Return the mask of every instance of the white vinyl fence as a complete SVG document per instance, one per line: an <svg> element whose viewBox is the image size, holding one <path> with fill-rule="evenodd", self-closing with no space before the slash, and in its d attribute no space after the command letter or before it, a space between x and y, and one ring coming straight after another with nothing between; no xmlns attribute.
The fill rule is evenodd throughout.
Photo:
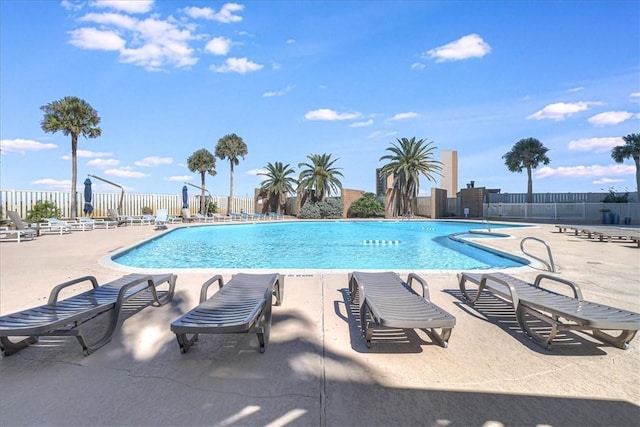
<svg viewBox="0 0 640 427"><path fill-rule="evenodd" d="M65 191L0 190L0 204L1 208L0 217L6 220L8 210L15 211L24 219L29 211L39 201L48 201L54 203L60 211L62 218L69 218L71 214L71 192ZM182 208L182 194L129 194L125 193L123 198L121 214L130 215L141 215L143 207L150 207L154 214L159 208L168 209L169 215L180 216ZM121 193L94 192L92 196L92 204L94 209L92 217L108 217L108 209L117 209L120 201ZM254 213L254 199L250 197L234 197L233 212L239 212ZM228 214L228 196L209 196L209 199L217 204L219 213ZM200 194L190 194L188 198L189 211L193 214L199 212L200 204ZM78 191L77 200L78 204L76 212L79 216L83 215L84 197L83 191Z"/></svg>

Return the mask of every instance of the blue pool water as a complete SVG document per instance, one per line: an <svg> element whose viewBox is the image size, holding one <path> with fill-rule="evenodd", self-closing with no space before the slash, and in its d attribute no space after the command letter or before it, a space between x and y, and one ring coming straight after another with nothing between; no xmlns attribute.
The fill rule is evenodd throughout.
<svg viewBox="0 0 640 427"><path fill-rule="evenodd" d="M283 222L249 223L218 226L194 226L178 228L117 255L112 258L114 262L131 267L146 268L223 268L256 269L329 269L352 270L376 269L403 270L461 270L514 267L524 265L524 260L480 249L472 245L454 241L448 238L449 234L467 231L471 229L485 229L486 225L480 223L445 221L324 221L320 222ZM492 229L503 227L492 224Z"/></svg>

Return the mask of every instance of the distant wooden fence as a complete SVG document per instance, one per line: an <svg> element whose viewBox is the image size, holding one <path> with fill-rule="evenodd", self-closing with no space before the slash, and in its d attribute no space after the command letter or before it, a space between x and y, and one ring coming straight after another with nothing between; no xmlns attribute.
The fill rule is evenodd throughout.
<svg viewBox="0 0 640 427"><path fill-rule="evenodd" d="M1 190L0 192L1 219L7 219L7 210L17 211L23 219L26 215L38 201L48 201L54 203L60 211L62 218L69 218L71 214L71 193L62 191ZM132 215L141 215L143 207L150 207L154 213L160 208L168 209L169 214L175 216L181 215L182 205L182 194L130 194L124 193L121 214ZM108 217L108 209L118 209L121 193L94 192L92 196L92 204L94 209L92 217ZM253 197L234 197L233 212L240 212L253 213L255 204ZM209 196L208 199L216 203L218 207L218 213L228 214L228 196ZM199 212L200 204L200 194L190 194L188 198L189 211L193 214ZM83 215L84 197L83 191L79 191L77 198L78 204L76 212L79 216Z"/></svg>

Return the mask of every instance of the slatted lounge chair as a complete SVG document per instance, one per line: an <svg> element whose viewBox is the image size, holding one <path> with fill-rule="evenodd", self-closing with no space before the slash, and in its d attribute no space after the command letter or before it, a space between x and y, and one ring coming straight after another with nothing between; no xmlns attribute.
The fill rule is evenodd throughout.
<svg viewBox="0 0 640 427"><path fill-rule="evenodd" d="M640 314L584 300L580 288L573 282L547 274L538 274L533 284L504 273L479 274L463 272L458 275L460 289L465 299L472 304L476 302L485 289L509 303L514 307L517 320L524 333L537 343L550 350L552 342L559 331L567 330L590 331L595 338L623 349L629 349L629 343L634 337L640 327ZM546 289L540 286L544 279L554 283L568 286L572 292L572 296L563 295ZM546 336L536 331L534 325L540 322L548 325L549 332ZM470 296L466 288L467 281L479 286L474 298ZM603 331L620 331L619 335L614 336Z"/></svg>
<svg viewBox="0 0 640 427"><path fill-rule="evenodd" d="M198 213L196 213L194 216L195 220L199 222L213 222L215 218L208 216Z"/></svg>
<svg viewBox="0 0 640 427"><path fill-rule="evenodd" d="M94 229L106 229L115 228L119 225L118 221L112 220L107 220L100 218L78 217L77 216L76 220L86 224Z"/></svg>
<svg viewBox="0 0 640 427"><path fill-rule="evenodd" d="M275 305L281 305L284 297L284 276L277 274L252 274L241 273L234 275L225 285L221 275L215 275L204 283L201 289L199 305L171 323L171 331L175 333L181 352L185 354L197 340L199 334L223 334L256 333L258 338L261 353L264 353L269 337L272 313L272 300L275 296ZM214 282L218 284L219 290L210 297L207 296L208 289Z"/></svg>
<svg viewBox="0 0 640 427"><path fill-rule="evenodd" d="M108 209L108 214L109 218L113 221L116 221L118 226L125 225L127 224L127 219L119 214L117 209Z"/></svg>
<svg viewBox="0 0 640 427"><path fill-rule="evenodd" d="M182 217L183 221L189 222L193 222L194 220L194 218L191 214L188 208L183 208L182 211Z"/></svg>
<svg viewBox="0 0 640 427"><path fill-rule="evenodd" d="M53 288L47 304L15 313L0 316L0 350L5 357L37 342L39 336L75 336L83 348L84 354L88 355L108 343L117 327L124 303L149 290L156 306L162 305L172 300L177 276L170 274L152 275L130 274L100 286L94 276L87 276L68 281ZM89 341L86 336L87 329L104 315L108 315L108 325L100 336ZM92 289L63 300L57 299L62 289L90 282ZM160 292L157 289L158 285L167 283L169 290ZM10 337L19 339L14 341Z"/></svg>
<svg viewBox="0 0 640 427"><path fill-rule="evenodd" d="M31 229L21 230L15 229L11 229L7 227L0 227L0 241L14 241L19 243L26 240L33 240L36 236L36 230Z"/></svg>
<svg viewBox="0 0 640 427"><path fill-rule="evenodd" d="M366 344L370 349L374 329L379 328L410 329L430 329L432 338L445 349L456 321L455 317L440 308L430 301L427 282L419 276L413 273L409 274L406 282L401 279L399 275L394 272L381 272L369 273L356 271L349 275L349 288L352 302L355 302L357 296L360 312L361 329L366 340ZM414 280L422 286L422 297L411 288ZM436 331L441 328L441 332Z"/></svg>

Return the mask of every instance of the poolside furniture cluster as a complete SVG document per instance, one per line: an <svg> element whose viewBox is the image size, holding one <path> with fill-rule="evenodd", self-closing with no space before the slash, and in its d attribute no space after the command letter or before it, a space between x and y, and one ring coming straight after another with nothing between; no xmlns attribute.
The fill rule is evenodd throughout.
<svg viewBox="0 0 640 427"><path fill-rule="evenodd" d="M640 314L584 300L579 285L565 279L547 274L539 274L532 284L510 275L501 272L488 274L463 272L458 275L460 289L465 300L474 305L486 291L506 301L513 307L519 326L525 334L537 343L550 350L553 341L559 332L567 330L590 331L596 339L623 349L628 349L630 342L640 328ZM572 296L560 294L542 287L543 281L566 286L571 290ZM472 296L466 288L467 281L478 286L476 293ZM618 335L611 335L604 331L618 331ZM540 323L544 324L548 328L540 328Z"/></svg>
<svg viewBox="0 0 640 427"><path fill-rule="evenodd" d="M118 324L125 303L142 294L148 292L156 306L164 305L173 298L177 275L169 274L153 275L129 274L106 284L100 285L94 276L81 277L56 286L52 290L47 304L11 314L0 316L0 349L3 355L7 356L37 342L40 336L75 336L82 347L86 356L110 342ZM57 298L63 289L78 285L82 283L91 283L92 289L63 300ZM108 318L108 325L100 336L89 341L86 335L94 323L107 314ZM165 283L169 286L167 291L159 292L157 288ZM18 341L12 341L11 337L18 337Z"/></svg>
<svg viewBox="0 0 640 427"><path fill-rule="evenodd" d="M556 225L558 232L563 233L570 230L573 231L573 236L585 236L590 239L595 238L602 242L609 242L614 240L621 241L630 241L636 243L639 248L640 246L640 228L621 227L611 226L600 226L578 225Z"/></svg>
<svg viewBox="0 0 640 427"><path fill-rule="evenodd" d="M81 277L53 287L47 304L0 317L0 349L5 357L37 342L40 336L76 336L86 356L110 342L125 306L138 301L140 306L167 304L173 298L177 276L170 273L153 275L130 274L102 285L92 276ZM458 283L463 299L474 306L492 295L511 305L520 328L528 337L549 350L559 332L571 330L590 333L596 339L626 350L640 327L640 314L584 300L577 284L550 274L539 274L533 284L504 273L460 272ZM214 275L201 286L199 304L170 323L170 330L175 334L181 352L185 353L197 343L201 334L256 334L260 353L265 352L269 339L274 305L281 306L284 296L284 276L277 273L237 273L225 284L221 275ZM351 303L356 305L359 318L352 316L358 322L367 347L371 347L374 338L392 342L387 330L424 330L434 342L446 348L456 321L455 317L431 301L427 281L414 273L409 273L405 282L396 272L370 272L354 271L347 276ZM91 284L92 289L59 301L59 294L64 289L84 284ZM97 338L90 340L86 337L98 319L108 319L108 325ZM570 297L542 287L547 282L565 286L571 291ZM467 288L468 282L477 285L477 291L473 295ZM209 296L209 289L217 283L218 290ZM169 289L161 292L157 288L165 283ZM419 284L417 293L413 288L414 283Z"/></svg>

